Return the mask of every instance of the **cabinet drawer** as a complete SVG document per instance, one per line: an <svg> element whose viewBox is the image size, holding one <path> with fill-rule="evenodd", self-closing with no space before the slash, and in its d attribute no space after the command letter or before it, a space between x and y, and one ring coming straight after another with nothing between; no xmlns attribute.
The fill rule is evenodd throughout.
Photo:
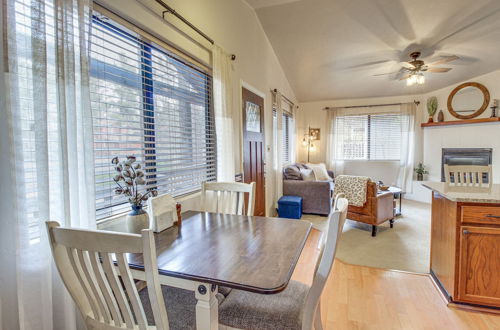
<svg viewBox="0 0 500 330"><path fill-rule="evenodd" d="M466 223L485 224L500 225L500 206L462 206L462 211L461 222Z"/></svg>

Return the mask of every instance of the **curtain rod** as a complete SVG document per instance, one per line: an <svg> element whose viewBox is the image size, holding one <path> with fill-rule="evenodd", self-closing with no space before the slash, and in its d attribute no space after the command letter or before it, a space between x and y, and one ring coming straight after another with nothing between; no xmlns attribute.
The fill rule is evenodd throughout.
<svg viewBox="0 0 500 330"><path fill-rule="evenodd" d="M294 102L292 101L284 95L282 94L280 95L289 103L293 106L295 106ZM271 90L271 92L276 93L278 93L278 89L274 88L276 89Z"/></svg>
<svg viewBox="0 0 500 330"><path fill-rule="evenodd" d="M380 104L366 105L354 106L336 107L326 107L322 109L324 110L328 110L338 108L342 108L346 109L353 108L375 107L386 106L393 106L397 105L408 104L412 102L406 102L404 103L398 103ZM420 101L414 100L413 103L418 106L420 103Z"/></svg>
<svg viewBox="0 0 500 330"><path fill-rule="evenodd" d="M156 2L166 9L166 10L162 12L162 18L165 19L165 14L170 13L172 14L200 35L210 43L213 45L215 43L214 40L207 35L202 31L195 26L171 7L161 0L155 0ZM236 56L235 54L231 54L231 60L235 61L236 60Z"/></svg>
<svg viewBox="0 0 500 330"><path fill-rule="evenodd" d="M161 0L155 0L156 2L166 9L166 10L162 12L162 15L164 19L166 13L170 13L172 14L200 35L212 44L214 44L214 40L212 39L203 32L196 27L181 15L178 13L171 7Z"/></svg>

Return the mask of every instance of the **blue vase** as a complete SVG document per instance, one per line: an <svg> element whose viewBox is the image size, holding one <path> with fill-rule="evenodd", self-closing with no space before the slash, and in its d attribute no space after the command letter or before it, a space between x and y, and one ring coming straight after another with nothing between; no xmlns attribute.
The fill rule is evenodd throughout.
<svg viewBox="0 0 500 330"><path fill-rule="evenodd" d="M128 215L134 216L143 214L147 213L142 209L142 205L138 205L132 204L131 206L132 210L131 211Z"/></svg>

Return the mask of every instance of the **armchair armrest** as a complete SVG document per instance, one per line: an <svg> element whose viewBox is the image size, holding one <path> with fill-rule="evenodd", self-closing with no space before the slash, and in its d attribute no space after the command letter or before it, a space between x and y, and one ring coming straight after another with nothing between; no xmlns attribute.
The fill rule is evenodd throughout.
<svg viewBox="0 0 500 330"><path fill-rule="evenodd" d="M374 209L373 208L373 213L377 218L377 223L381 223L394 218L394 198L392 192L384 192L375 196L377 197L373 197L373 201L372 205Z"/></svg>

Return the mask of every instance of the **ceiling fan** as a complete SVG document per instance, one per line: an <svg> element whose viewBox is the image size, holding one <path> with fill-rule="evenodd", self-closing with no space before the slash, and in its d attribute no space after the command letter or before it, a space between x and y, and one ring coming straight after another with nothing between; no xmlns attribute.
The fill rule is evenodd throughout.
<svg viewBox="0 0 500 330"><path fill-rule="evenodd" d="M421 52L416 51L411 53L410 57L412 60L405 62L399 71L395 72L382 74L377 74L373 76L389 75L397 73L405 75L398 79L400 80L406 80L408 86L416 84L425 84L425 77L423 73L424 72L441 73L445 73L451 70L453 68L447 68L433 67L437 65L440 65L454 61L460 58L457 55L445 56L441 59L433 63L427 64L422 60L418 59L421 55Z"/></svg>

